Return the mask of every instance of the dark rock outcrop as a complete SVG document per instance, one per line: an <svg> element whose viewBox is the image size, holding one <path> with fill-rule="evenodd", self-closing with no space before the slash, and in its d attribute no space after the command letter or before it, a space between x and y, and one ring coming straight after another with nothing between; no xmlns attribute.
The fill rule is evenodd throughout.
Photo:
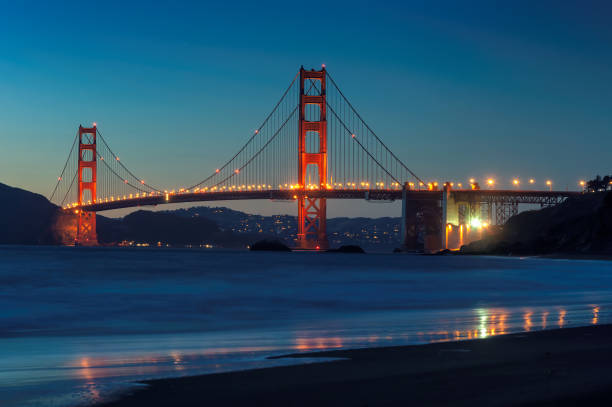
<svg viewBox="0 0 612 407"><path fill-rule="evenodd" d="M261 240L254 243L250 246L250 251L272 251L291 252L292 250L287 246L278 240Z"/></svg>
<svg viewBox="0 0 612 407"><path fill-rule="evenodd" d="M538 255L543 254L573 253L582 254L612 254L612 191L607 192L587 193L579 197L572 198L557 206L535 211L529 211L521 213L509 219L500 232L484 239L462 247L461 252L468 254Z"/></svg>
<svg viewBox="0 0 612 407"><path fill-rule="evenodd" d="M338 253L365 253L365 252L360 246L354 245L343 245L336 249L331 249L327 250L327 252Z"/></svg>

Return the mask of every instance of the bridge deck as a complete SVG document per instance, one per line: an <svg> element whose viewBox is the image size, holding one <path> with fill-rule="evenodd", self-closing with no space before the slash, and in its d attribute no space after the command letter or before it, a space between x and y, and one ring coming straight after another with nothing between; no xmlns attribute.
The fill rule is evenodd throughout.
<svg viewBox="0 0 612 407"><path fill-rule="evenodd" d="M240 200L294 200L301 195L320 198L335 199L393 200L402 200L402 190L362 189L344 190L312 190L308 191L286 190L232 191L212 192L191 192L164 194L143 197L123 198L93 204L83 205L80 209L87 211L100 211L143 206L152 206L175 203ZM509 200L519 203L545 203L552 199L558 200L582 194L578 192L558 191L486 190L451 190L456 201L502 202ZM443 191L415 190L406 191L408 200L417 201L433 202L442 200Z"/></svg>

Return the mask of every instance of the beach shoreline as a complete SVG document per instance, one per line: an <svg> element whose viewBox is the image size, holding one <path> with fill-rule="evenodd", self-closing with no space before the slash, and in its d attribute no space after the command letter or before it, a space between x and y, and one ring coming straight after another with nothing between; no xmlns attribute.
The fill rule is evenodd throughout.
<svg viewBox="0 0 612 407"><path fill-rule="evenodd" d="M334 406L455 405L557 405L594 404L612 399L612 376L608 373L612 362L612 324L519 333L472 340L421 345L322 351L285 355L280 357L302 358L325 357L340 360L187 377L146 381L147 387L124 395L117 400L99 405L107 407L231 405Z"/></svg>

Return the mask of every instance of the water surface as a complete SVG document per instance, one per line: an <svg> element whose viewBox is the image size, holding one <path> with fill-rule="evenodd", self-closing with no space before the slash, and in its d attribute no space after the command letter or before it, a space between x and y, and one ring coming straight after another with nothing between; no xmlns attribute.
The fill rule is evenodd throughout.
<svg viewBox="0 0 612 407"><path fill-rule="evenodd" d="M293 360L266 360L266 356L325 349L426 343L437 341L481 338L505 333L605 323L610 322L612 299L612 262L522 258L418 256L383 254L261 253L176 249L118 248L0 247L0 406L69 406L100 401L138 380L297 363Z"/></svg>

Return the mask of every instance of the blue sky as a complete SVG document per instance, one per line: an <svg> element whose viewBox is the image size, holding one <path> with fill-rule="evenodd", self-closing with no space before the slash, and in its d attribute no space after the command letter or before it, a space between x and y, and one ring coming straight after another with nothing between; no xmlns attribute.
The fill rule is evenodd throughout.
<svg viewBox="0 0 612 407"><path fill-rule="evenodd" d="M0 15L0 181L48 195L64 161L78 125L96 122L110 144L132 170L164 188L187 185L203 178L240 147L272 107L300 65L317 68L324 62L351 101L388 145L423 179L456 181L493 176L505 183L514 177L552 179L558 188L576 188L578 180L599 173L611 173L612 130L612 7L605 2L516 1L360 2L307 3L312 6L300 10L301 2L63 2L20 2L4 3ZM393 206L339 203L330 205L331 215L399 215ZM233 204L238 208L263 213L294 212L293 206L258 202Z"/></svg>

